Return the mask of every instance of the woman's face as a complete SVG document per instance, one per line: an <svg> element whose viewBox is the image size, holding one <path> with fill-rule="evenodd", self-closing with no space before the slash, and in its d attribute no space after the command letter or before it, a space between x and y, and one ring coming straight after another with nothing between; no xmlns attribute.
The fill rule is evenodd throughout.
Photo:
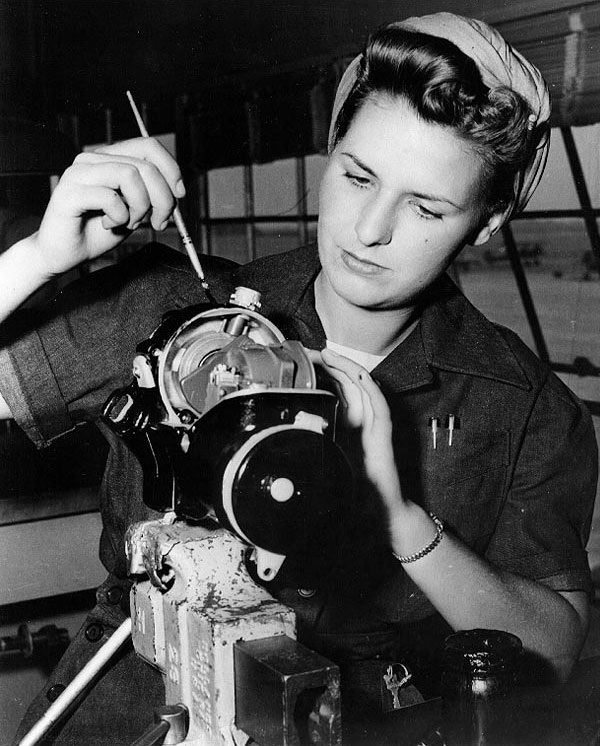
<svg viewBox="0 0 600 746"><path fill-rule="evenodd" d="M352 305L375 309L407 306L446 269L465 243L485 243L500 219L495 216L481 226L478 197L482 165L477 155L449 127L423 122L404 100L378 97L369 99L357 113L346 134L333 151L321 183L318 234L319 252L327 288Z"/></svg>

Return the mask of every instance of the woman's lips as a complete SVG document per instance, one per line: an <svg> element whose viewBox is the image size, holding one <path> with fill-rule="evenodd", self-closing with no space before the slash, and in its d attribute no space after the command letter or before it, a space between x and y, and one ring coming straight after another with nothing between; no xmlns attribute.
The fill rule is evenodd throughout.
<svg viewBox="0 0 600 746"><path fill-rule="evenodd" d="M369 261L363 260L348 251L342 250L341 257L343 262L352 272L364 275L371 275L383 273L385 268L379 265Z"/></svg>

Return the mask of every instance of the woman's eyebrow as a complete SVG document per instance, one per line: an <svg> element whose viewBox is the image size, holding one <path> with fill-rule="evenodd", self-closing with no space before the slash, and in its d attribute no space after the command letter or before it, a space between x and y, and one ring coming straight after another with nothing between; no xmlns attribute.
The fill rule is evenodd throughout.
<svg viewBox="0 0 600 746"><path fill-rule="evenodd" d="M359 168L368 173L377 179L377 174L368 166L364 163L357 157L351 153L344 151L340 154L351 159Z"/></svg>
<svg viewBox="0 0 600 746"><path fill-rule="evenodd" d="M460 211L465 211L465 207L454 202L447 197L421 192L412 192L413 196L427 201L436 202L440 202L449 204L453 207ZM356 156L346 151L342 151L341 155L348 157L362 170L366 172L375 178L378 178L376 173Z"/></svg>
<svg viewBox="0 0 600 746"><path fill-rule="evenodd" d="M449 204L455 208L460 211L464 211L467 208L454 202L446 197L420 192L413 192L413 196L428 201L437 202L441 202Z"/></svg>

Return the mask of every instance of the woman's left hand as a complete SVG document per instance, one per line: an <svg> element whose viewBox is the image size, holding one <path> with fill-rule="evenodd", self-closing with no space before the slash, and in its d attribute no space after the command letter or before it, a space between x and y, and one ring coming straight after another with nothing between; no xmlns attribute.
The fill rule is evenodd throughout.
<svg viewBox="0 0 600 746"><path fill-rule="evenodd" d="M397 508L402 499L399 479L394 454L392 440L392 424L390 412L387 402L379 387L367 370L355 362L328 349L323 349L318 358L327 372L337 384L346 422L349 427L360 429L364 460L365 474L378 491L388 509Z"/></svg>

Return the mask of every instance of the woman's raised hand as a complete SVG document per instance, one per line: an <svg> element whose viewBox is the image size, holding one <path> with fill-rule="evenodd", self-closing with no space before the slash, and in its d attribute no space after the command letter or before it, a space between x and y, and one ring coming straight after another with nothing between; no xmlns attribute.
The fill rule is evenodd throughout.
<svg viewBox="0 0 600 746"><path fill-rule="evenodd" d="M338 385L339 396L344 408L344 415L347 425L352 428L360 428L364 460L365 474L380 494L389 511L398 507L398 502L402 500L400 485L392 444L392 424L390 412L387 402L379 387L367 370L355 362L328 349L324 349L319 355L325 369Z"/></svg>
<svg viewBox="0 0 600 746"><path fill-rule="evenodd" d="M89 152L81 153L64 173L53 193L34 241L34 261L40 274L48 279L64 272L82 262L99 256L118 245L147 217L156 230L163 229L176 204L176 198L184 196L185 192L178 165L169 153L154 138L136 138Z"/></svg>

